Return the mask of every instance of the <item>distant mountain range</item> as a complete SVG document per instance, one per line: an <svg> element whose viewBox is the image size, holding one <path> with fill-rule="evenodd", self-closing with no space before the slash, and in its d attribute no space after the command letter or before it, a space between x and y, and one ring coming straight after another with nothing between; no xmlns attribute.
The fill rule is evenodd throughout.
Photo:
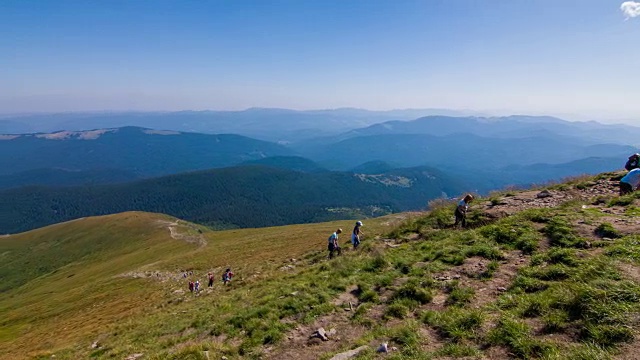
<svg viewBox="0 0 640 360"><path fill-rule="evenodd" d="M138 177L149 177L203 169L209 169L236 165L243 162L273 156L292 155L293 151L281 145L236 135L212 135L153 130L134 127L75 132L65 131L47 134L11 135L0 135L0 175L14 174L26 171L51 168L78 171L113 169L118 171L131 173Z"/></svg>
<svg viewBox="0 0 640 360"><path fill-rule="evenodd" d="M396 164L403 167L425 165L436 167L447 166L454 166L466 169L499 168L511 165L529 165L537 163L557 164L592 157L618 157L625 158L627 154L635 152L635 148L629 145L613 144L596 144L578 139L559 136L536 136L517 138L492 138L465 133L440 136L417 134L388 134L356 137L334 143L329 143L321 146L307 147L303 145L295 148L300 154L333 169L348 169L363 163L373 161L382 161Z"/></svg>
<svg viewBox="0 0 640 360"><path fill-rule="evenodd" d="M0 191L0 233L14 233L76 218L135 210L163 213L218 228L241 227L256 227L375 216L400 211L425 208L429 200L458 194L464 190L463 184L435 169L424 167L392 170L381 174L368 175L345 172L324 172L308 173L262 166L243 166L166 176L124 184L57 188L45 187L26 187Z"/></svg>
<svg viewBox="0 0 640 360"><path fill-rule="evenodd" d="M390 121L328 137L318 132L314 138L285 145L238 135L218 135L129 127L46 133L0 135L0 188L3 208L0 216L7 219L0 231L15 232L77 217L135 210L160 212L219 227L263 226L378 214L422 207L428 199L443 196L454 196L466 191L486 192L509 185L526 186L577 175L620 169L629 154L637 151L633 145L640 130L634 127L569 122L554 118L518 116L496 118L432 116L411 121ZM352 116L366 116L367 112L345 109L340 112ZM248 118L251 111L264 114L263 108L242 112ZM288 111L270 109L274 114ZM199 173L194 171L223 168Z"/></svg>
<svg viewBox="0 0 640 360"><path fill-rule="evenodd" d="M429 115L438 115L461 116L478 115L468 111L464 112L442 109L413 109L382 111L372 111L352 108L300 111L285 109L263 108L253 108L240 111L190 111L168 112L123 112L39 114L6 116L0 117L0 133L11 134L36 133L47 133L65 130L70 131L83 131L96 129L132 126L157 129L214 134L236 134L265 140L290 142L326 135L335 135L350 130L390 120L410 120Z"/></svg>

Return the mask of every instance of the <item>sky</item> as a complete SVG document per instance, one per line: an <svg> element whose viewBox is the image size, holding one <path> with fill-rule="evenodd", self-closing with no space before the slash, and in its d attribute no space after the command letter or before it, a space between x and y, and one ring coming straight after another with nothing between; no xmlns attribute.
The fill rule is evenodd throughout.
<svg viewBox="0 0 640 360"><path fill-rule="evenodd" d="M640 123L640 2L615 0L285 0L187 0L75 1L1 0L0 5L0 113L123 110L233 110L254 107L273 107L297 109L320 109L353 107L377 110L411 108L441 108L503 114L512 113L545 114Z"/></svg>

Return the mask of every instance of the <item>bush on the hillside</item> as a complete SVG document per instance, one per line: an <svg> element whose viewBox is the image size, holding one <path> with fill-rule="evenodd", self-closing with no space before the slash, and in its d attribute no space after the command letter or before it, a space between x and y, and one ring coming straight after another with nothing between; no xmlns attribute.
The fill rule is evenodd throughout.
<svg viewBox="0 0 640 360"><path fill-rule="evenodd" d="M520 212L518 216L524 220L532 221L536 223L545 223L549 221L552 217L552 213L553 209L547 208L530 208L532 209L527 209Z"/></svg>
<svg viewBox="0 0 640 360"><path fill-rule="evenodd" d="M492 345L502 345L508 347L511 352L518 358L534 358L543 357L550 354L555 349L552 344L536 339L532 336L532 332L528 325L524 323L508 317L504 316L498 320L495 328L490 331L487 335L487 341Z"/></svg>
<svg viewBox="0 0 640 360"><path fill-rule="evenodd" d="M475 331L480 328L484 320L484 314L478 310L467 310L459 308L452 308L444 311L425 311L422 315L422 321L436 329L441 336L457 341L464 339L470 339L475 337Z"/></svg>
<svg viewBox="0 0 640 360"><path fill-rule="evenodd" d="M520 290L526 293L533 293L545 290L550 286L543 281L522 275L518 275L515 279L511 287L511 288L516 290Z"/></svg>
<svg viewBox="0 0 640 360"><path fill-rule="evenodd" d="M405 318L409 310L405 305L399 302L395 302L391 304L390 304L385 311L385 316L388 317L393 317L401 319Z"/></svg>
<svg viewBox="0 0 640 360"><path fill-rule="evenodd" d="M587 247L587 241L579 237L569 222L562 218L558 217L553 217L547 224L544 229L545 234L549 237L552 246L564 247L585 248Z"/></svg>
<svg viewBox="0 0 640 360"><path fill-rule="evenodd" d="M416 301L421 304L425 304L431 302L433 297L432 293L427 289L421 288L418 283L412 282L408 282L395 292L392 299L407 299Z"/></svg>
<svg viewBox="0 0 640 360"><path fill-rule="evenodd" d="M448 297L445 302L447 305L454 306L463 306L471 302L475 294L474 289L469 287L461 287L457 286L450 291Z"/></svg>
<svg viewBox="0 0 640 360"><path fill-rule="evenodd" d="M553 248L547 252L546 257L546 261L552 264L563 264L571 267L575 267L579 265L580 261L577 257L576 250L572 249L560 248Z"/></svg>
<svg viewBox="0 0 640 360"><path fill-rule="evenodd" d="M601 224L594 230L594 233L598 236L602 238L612 238L612 239L621 237L622 236L620 232L616 229L613 226L613 225L607 222L605 222Z"/></svg>
<svg viewBox="0 0 640 360"><path fill-rule="evenodd" d="M364 265L363 269L368 272L379 272L386 268L388 265L388 263L383 254L377 254Z"/></svg>

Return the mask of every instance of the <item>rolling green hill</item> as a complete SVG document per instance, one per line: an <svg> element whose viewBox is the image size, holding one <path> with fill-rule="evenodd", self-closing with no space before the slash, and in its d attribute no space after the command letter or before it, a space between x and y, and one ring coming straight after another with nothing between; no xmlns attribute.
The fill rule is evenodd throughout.
<svg viewBox="0 0 640 360"><path fill-rule="evenodd" d="M358 351L357 359L449 359L453 358L522 359L633 359L637 354L640 306L639 214L640 193L619 197L616 192L620 174L604 174L548 187L541 197L539 189L520 192L506 191L472 202L468 229L451 229L453 203L433 203L430 212L392 215L365 221L363 243L357 251L347 251L333 260L326 259L326 237L336 228L350 229L354 222L344 221L255 229L214 231L162 215L136 212L84 219L0 238L0 274L7 283L0 295L0 358L15 359L112 359L215 359L329 359L339 353ZM195 294L185 291L188 279L204 281L211 270L216 276L214 287ZM223 286L218 277L227 266L237 274L230 285ZM327 331L328 342L313 336L320 327ZM389 355L375 353L381 343L388 343ZM347 249L345 238L339 241Z"/></svg>
<svg viewBox="0 0 640 360"><path fill-rule="evenodd" d="M323 221L335 219L369 217L394 212L424 208L430 199L459 194L464 189L458 182L435 170L425 167L393 170L382 174L370 175L336 172L305 173L262 166L243 166L174 175L124 184L60 188L30 187L0 191L0 233L14 233L80 217L110 214L127 211L143 211L164 213L187 220L219 228L256 227Z"/></svg>

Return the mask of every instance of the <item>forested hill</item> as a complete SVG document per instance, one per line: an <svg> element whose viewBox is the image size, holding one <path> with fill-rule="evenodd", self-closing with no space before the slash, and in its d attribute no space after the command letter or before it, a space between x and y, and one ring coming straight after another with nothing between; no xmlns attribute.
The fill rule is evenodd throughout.
<svg viewBox="0 0 640 360"><path fill-rule="evenodd" d="M123 184L57 188L31 187L0 191L0 233L15 233L81 217L116 213L134 210L162 213L214 227L258 227L380 215L385 213L424 208L430 199L458 194L464 189L459 183L436 170L424 167L394 170L382 174L370 175L341 172L306 173L261 166L242 166L174 175Z"/></svg>
<svg viewBox="0 0 640 360"><path fill-rule="evenodd" d="M35 169L57 168L75 171L84 171L96 169L116 169L133 173L141 177L148 177L237 165L243 162L271 156L293 155L292 151L278 144L253 139L237 135L214 135L155 130L133 127L76 132L64 131L49 134L0 135L0 175L14 174Z"/></svg>

